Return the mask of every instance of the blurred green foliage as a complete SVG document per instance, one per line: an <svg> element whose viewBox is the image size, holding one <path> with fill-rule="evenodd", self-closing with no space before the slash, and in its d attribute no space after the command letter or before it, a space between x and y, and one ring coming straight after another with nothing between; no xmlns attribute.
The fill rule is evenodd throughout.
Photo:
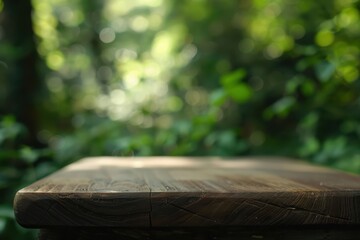
<svg viewBox="0 0 360 240"><path fill-rule="evenodd" d="M0 120L0 204L0 233L1 239L27 239L35 237L34 232L26 230L15 223L14 215L12 206L12 202L16 191L38 179L47 175L59 167L54 163L45 160L51 158L51 151L48 149L44 149L38 150L22 144L22 140L26 132L26 128L19 123L17 123L13 117L7 116Z"/></svg>
<svg viewBox="0 0 360 240"><path fill-rule="evenodd" d="M1 119L0 135L0 237L19 239L30 237L33 233L25 231L14 223L11 204L15 190L81 157L101 155L125 156L142 155L282 155L301 158L356 173L360 173L360 83L359 79L360 31L360 0L301 0L287 1L283 0L223 1L185 0L181 1L147 0L120 1L114 0L32 0L33 13L32 25L39 62L32 69L39 77L35 119L37 124L29 124L24 120L17 121L4 103L7 98L16 99L23 92L7 91L25 82L14 82L14 63L27 50L7 37L7 31L0 31L0 100ZM1 16L6 19L6 1L0 1ZM37 145L26 137L36 132Z"/></svg>

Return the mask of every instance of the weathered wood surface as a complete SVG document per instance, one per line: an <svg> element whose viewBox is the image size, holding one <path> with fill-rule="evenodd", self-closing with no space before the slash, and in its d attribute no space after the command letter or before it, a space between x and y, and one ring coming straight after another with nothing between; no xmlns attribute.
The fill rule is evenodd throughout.
<svg viewBox="0 0 360 240"><path fill-rule="evenodd" d="M99 157L83 159L19 191L15 198L14 208L17 220L22 226L31 227L71 226L76 227L182 227L260 226L305 225L321 225L328 224L349 225L360 224L360 177L321 167L309 165L303 162L277 158L253 158L233 159L172 157L130 158Z"/></svg>

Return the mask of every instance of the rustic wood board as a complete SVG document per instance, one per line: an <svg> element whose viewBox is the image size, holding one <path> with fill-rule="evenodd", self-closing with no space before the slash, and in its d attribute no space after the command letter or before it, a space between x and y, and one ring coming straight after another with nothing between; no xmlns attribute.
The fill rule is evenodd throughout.
<svg viewBox="0 0 360 240"><path fill-rule="evenodd" d="M178 227L265 226L300 225L322 225L326 224L349 225L360 224L360 176L352 175L322 167L313 166L301 161L279 158L248 158L226 159L211 157L202 158L188 157L134 157L130 158L110 157L96 157L81 160L19 191L15 196L14 207L17 221L22 225L28 227L94 227Z"/></svg>

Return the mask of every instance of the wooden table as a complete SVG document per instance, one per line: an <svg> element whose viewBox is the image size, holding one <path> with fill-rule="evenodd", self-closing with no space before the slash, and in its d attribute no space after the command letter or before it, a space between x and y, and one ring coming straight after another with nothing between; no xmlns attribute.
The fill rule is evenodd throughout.
<svg viewBox="0 0 360 240"><path fill-rule="evenodd" d="M282 239L287 236L293 239L360 239L360 177L322 167L309 165L301 161L279 158L247 158L225 159L213 157L196 158L192 157L134 157L130 158L110 157L97 157L83 159L21 190L15 195L14 208L17 221L24 227L41 228L41 238L48 239L187 239L191 236L196 239L268 239Z"/></svg>

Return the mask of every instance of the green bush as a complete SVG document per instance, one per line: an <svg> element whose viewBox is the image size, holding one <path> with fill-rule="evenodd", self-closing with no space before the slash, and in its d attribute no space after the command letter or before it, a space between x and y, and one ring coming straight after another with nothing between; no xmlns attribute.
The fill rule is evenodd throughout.
<svg viewBox="0 0 360 240"><path fill-rule="evenodd" d="M1 239L27 239L34 236L35 232L33 231L26 230L18 225L15 221L12 204L16 191L53 171L58 168L50 161L50 151L46 149L37 150L23 144L23 140L26 135L26 128L10 116L6 116L0 119L0 204L0 235Z"/></svg>

